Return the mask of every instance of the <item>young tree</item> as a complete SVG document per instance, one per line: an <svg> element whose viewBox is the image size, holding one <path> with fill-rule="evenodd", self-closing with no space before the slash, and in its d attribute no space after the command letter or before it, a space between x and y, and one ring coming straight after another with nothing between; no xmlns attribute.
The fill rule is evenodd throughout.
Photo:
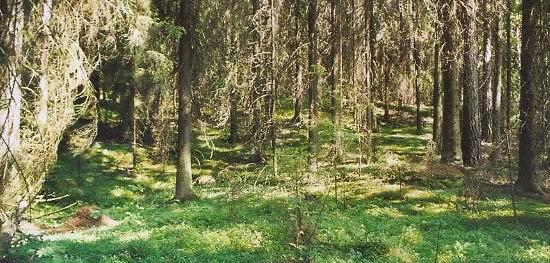
<svg viewBox="0 0 550 263"><path fill-rule="evenodd" d="M461 159L460 127L459 106L459 102L460 98L458 90L458 80L456 56L457 45L456 40L456 16L457 0L440 0L442 13L440 15L444 29L442 36L442 52L443 56L442 63L443 108L442 135L442 148L441 161L444 163L450 163Z"/></svg>
<svg viewBox="0 0 550 263"><path fill-rule="evenodd" d="M536 13L540 11L541 5L541 1L535 0L523 0L522 5L521 40L521 58L520 80L521 84L520 93L520 110L519 163L519 174L517 182L518 187L525 192L536 193L542 193L541 187L537 182L536 170L537 172L536 127L536 102L537 90L534 79L536 70L535 64L537 45L537 17Z"/></svg>
<svg viewBox="0 0 550 263"><path fill-rule="evenodd" d="M176 23L185 30L184 34L180 37L178 51L177 79L176 84L178 95L178 133L176 187L175 199L180 200L187 200L194 199L197 197L193 191L191 163L191 139L192 127L191 104L191 96L193 81L193 39L194 29L193 12L197 11L193 5L194 1L190 0L180 0L179 12Z"/></svg>
<svg viewBox="0 0 550 263"><path fill-rule="evenodd" d="M479 120L478 93L477 62L476 27L476 5L475 0L467 0L463 8L464 47L463 54L464 52L463 81L463 109L462 132L462 158L465 165L472 166L479 164L481 152L481 146Z"/></svg>

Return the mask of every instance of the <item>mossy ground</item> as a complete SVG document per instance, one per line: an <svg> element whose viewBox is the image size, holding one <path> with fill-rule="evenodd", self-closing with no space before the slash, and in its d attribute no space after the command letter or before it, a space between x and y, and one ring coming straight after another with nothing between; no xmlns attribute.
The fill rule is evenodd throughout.
<svg viewBox="0 0 550 263"><path fill-rule="evenodd" d="M10 258L15 262L298 262L306 261L317 262L550 262L550 206L523 197L518 200L518 216L514 218L510 199L506 191L486 190L482 196L469 203L464 202L462 176L458 174L446 174L449 170L430 172L431 157L426 156L429 134L417 135L412 125L384 125L375 136L376 155L372 162L365 166L358 133L349 126L342 132L346 155L341 165L332 165L330 146L333 130L329 121L325 118L320 127L322 154L318 155L321 165L317 175L307 174L307 148L305 131L295 127L282 128L277 152L278 166L276 175L271 163L261 166L243 163L248 153L246 147L229 145L224 140L225 135L216 129L197 135L194 145L195 175L212 175L218 182L212 186L197 186L196 190L201 198L195 201L178 203L168 202L173 196L175 169L173 165L153 164L147 157L147 149L139 149L139 165L134 174L128 171L132 159L125 145L97 143L81 157L63 155L45 185L42 193L58 196L69 195L62 200L38 205L31 213L36 217L79 201L74 207L41 219L39 223L50 225L61 224L79 206L93 204L119 222L118 226L81 230L70 233L25 238L14 250ZM302 233L312 236L311 241L304 243L295 238ZM494 177L505 176L495 172Z"/></svg>

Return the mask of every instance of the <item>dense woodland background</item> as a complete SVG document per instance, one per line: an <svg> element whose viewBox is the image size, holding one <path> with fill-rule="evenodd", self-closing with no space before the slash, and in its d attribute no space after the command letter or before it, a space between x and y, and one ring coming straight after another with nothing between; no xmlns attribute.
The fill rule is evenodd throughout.
<svg viewBox="0 0 550 263"><path fill-rule="evenodd" d="M6 262L496 262L550 262L550 74L550 0L201 0L0 0L0 170L0 258Z"/></svg>

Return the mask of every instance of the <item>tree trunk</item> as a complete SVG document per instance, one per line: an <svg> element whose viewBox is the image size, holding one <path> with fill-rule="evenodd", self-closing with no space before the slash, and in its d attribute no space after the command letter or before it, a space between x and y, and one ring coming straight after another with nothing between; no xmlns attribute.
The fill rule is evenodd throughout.
<svg viewBox="0 0 550 263"><path fill-rule="evenodd" d="M318 133L317 129L318 107L318 81L319 77L318 60L318 35L316 26L318 14L317 0L308 0L308 43L309 41L308 50L309 78L308 100L309 112L308 139L309 145L309 156L308 158L311 171L317 171L317 147Z"/></svg>
<svg viewBox="0 0 550 263"><path fill-rule="evenodd" d="M252 28L253 48L254 52L253 57L252 69L253 73L253 86L251 90L252 110L252 129L254 144L253 152L250 161L256 163L265 163L264 148L264 135L262 130L261 113L262 92L265 85L265 79L263 75L264 59L262 40L260 32L260 25L254 24ZM260 10L260 0L253 0L252 2L253 16L259 15ZM261 23L265 23L263 17Z"/></svg>
<svg viewBox="0 0 550 263"><path fill-rule="evenodd" d="M418 46L417 45L416 41L414 41L414 52L413 50L414 61L415 75L414 79L416 107L416 133L418 134L422 134L423 132L422 124L421 109L421 95L420 86L418 80L420 73L420 51Z"/></svg>
<svg viewBox="0 0 550 263"><path fill-rule="evenodd" d="M303 0L295 0L295 4L293 12L294 22L294 32L295 36L294 43L292 50L295 54L295 81L296 79L295 88L294 114L290 122L297 123L301 122L302 116L301 112L302 108L303 86L303 73L302 54L301 50L302 40L301 27L302 19L301 14L302 10L301 1Z"/></svg>
<svg viewBox="0 0 550 263"><path fill-rule="evenodd" d="M512 4L512 0L507 0L505 31L506 31L506 46L505 50L506 58L506 102L506 129L510 130L511 122L512 100L512 72L511 41L511 22Z"/></svg>
<svg viewBox="0 0 550 263"><path fill-rule="evenodd" d="M493 109L492 108L493 114L493 141L497 142L499 141L502 129L502 96L501 92L502 88L502 82L501 75L502 61L501 42L499 33L500 29L500 16L497 12L494 23L492 32L493 36L494 46L494 65L492 89L493 99L492 103Z"/></svg>
<svg viewBox="0 0 550 263"><path fill-rule="evenodd" d="M433 123L432 132L433 140L436 144L437 151L439 152L441 148L441 135L442 111L442 95L440 81L439 56L440 58L440 44L437 39L434 48L434 55L433 78Z"/></svg>
<svg viewBox="0 0 550 263"><path fill-rule="evenodd" d="M463 95L464 99L463 106L462 135L462 157L463 161L466 166L474 166L480 163L481 149L481 143L479 121L478 88L477 65L476 16L476 5L475 0L467 0L465 4L463 13L464 43L464 47L463 86Z"/></svg>
<svg viewBox="0 0 550 263"><path fill-rule="evenodd" d="M334 127L334 141L335 159L340 159L342 154L341 137L341 90L342 82L341 84L342 76L342 39L341 34L342 8L340 0L331 0L331 27L332 33L331 56L331 98L332 108L331 115Z"/></svg>
<svg viewBox="0 0 550 263"><path fill-rule="evenodd" d="M186 200L195 199L196 196L193 190L191 163L191 137L192 129L191 104L192 98L191 98L193 79L193 38L194 30L193 19L195 10L192 0L180 0L180 6L179 15L176 23L185 29L185 33L180 38L178 53L178 71L177 75L178 109L178 132L177 161L176 188L175 199L180 200Z"/></svg>
<svg viewBox="0 0 550 263"><path fill-rule="evenodd" d="M536 151L536 108L536 90L534 78L535 76L535 60L537 53L537 47L540 43L537 42L536 16L534 13L540 8L540 1L536 0L523 0L522 4L521 45L521 60L520 79L521 83L520 96L520 110L519 163L519 173L517 183L518 187L525 192L538 193L542 192L537 180L536 172L537 168Z"/></svg>
<svg viewBox="0 0 550 263"><path fill-rule="evenodd" d="M364 52L365 60L365 70L364 81L366 98L364 102L366 105L366 129L368 133L365 141L367 152L367 164L369 161L372 154L373 145L371 133L372 132L375 121L373 110L373 76L374 68L373 57L374 55L372 42L373 44L374 20L374 5L373 0L364 0L363 4L364 14L364 44L365 48Z"/></svg>
<svg viewBox="0 0 550 263"><path fill-rule="evenodd" d="M485 16L483 24L483 35L484 33L483 44L484 54L482 74L483 78L480 93L481 103L480 103L482 119L481 117L482 135L483 140L487 142L492 142L493 134L492 120L493 108L492 104L493 100L492 88L493 86L493 60L492 56L493 48L493 36L491 26L492 17L491 12L491 0L483 0L483 15Z"/></svg>
<svg viewBox="0 0 550 263"><path fill-rule="evenodd" d="M450 163L461 159L460 127L459 104L460 97L458 90L457 60L455 55L458 48L456 42L455 36L457 31L456 28L456 12L457 4L455 0L444 0L440 2L443 4L441 16L444 28L442 37L443 53L442 74L443 78L443 110L442 133L442 148L441 161L444 163Z"/></svg>
<svg viewBox="0 0 550 263"><path fill-rule="evenodd" d="M270 57L270 73L271 81L269 99L269 130L271 142L272 154L272 160L274 175L278 174L277 173L277 158L276 154L277 134L277 130L275 120L275 110L277 95L277 83L276 60L276 42L278 31L277 19L276 14L274 2L276 0L270 0L270 11L271 33L270 41L271 46Z"/></svg>

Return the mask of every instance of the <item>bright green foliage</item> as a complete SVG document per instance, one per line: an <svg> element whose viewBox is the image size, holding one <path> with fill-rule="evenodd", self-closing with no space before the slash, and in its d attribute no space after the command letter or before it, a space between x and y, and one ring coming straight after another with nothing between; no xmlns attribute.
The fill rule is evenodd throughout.
<svg viewBox="0 0 550 263"><path fill-rule="evenodd" d="M458 177L422 177L414 172L421 166L427 140L422 136L414 135L415 129L407 127L384 128L376 137L379 144L377 162L366 166L360 175L356 166L348 161L338 168L347 177L339 181L338 200L335 200L332 177L336 170L328 165L320 170L321 181L314 187L296 194L296 180L306 174L306 154L305 131L292 128L281 131L281 146L278 150L280 168L277 179L273 177L270 166L246 165L238 162L247 156L247 150L239 146L234 148L222 141L225 135L216 130L196 130L198 136L194 144L196 176L211 175L219 182L214 186L197 187L201 200L184 203L166 203L172 196L175 170L173 166L154 165L144 157L146 149L139 149L143 160L134 178L125 170L132 161L125 145L98 144L79 159L63 156L45 186L45 193L68 194L67 198L52 204L42 204L33 211L33 216L49 212L77 201L95 205L120 223L115 227L83 230L65 234L46 235L43 241L30 238L15 249L11 258L18 262L289 262L309 258L317 262L496 262L548 262L550 258L550 207L528 199L518 200L519 216L514 219L508 194L495 192L478 201L476 211L464 210L461 204L462 180ZM293 233L297 220L298 211L302 211L303 229L314 228L313 241L308 245L294 245ZM330 145L331 126L325 119L319 127L323 146ZM42 220L47 225L59 224L73 211L68 210ZM357 149L356 134L346 129L343 134L346 147ZM400 188L398 180L405 182Z"/></svg>

